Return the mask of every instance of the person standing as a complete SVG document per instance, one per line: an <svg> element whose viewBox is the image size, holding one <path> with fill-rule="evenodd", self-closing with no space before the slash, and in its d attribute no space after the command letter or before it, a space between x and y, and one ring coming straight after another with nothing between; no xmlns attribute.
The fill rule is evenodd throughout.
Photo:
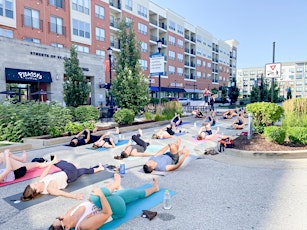
<svg viewBox="0 0 307 230"><path fill-rule="evenodd" d="M211 110L214 111L214 108L215 98L213 94L212 93L209 100L210 110L211 112Z"/></svg>
<svg viewBox="0 0 307 230"><path fill-rule="evenodd" d="M207 103L208 105L209 91L206 87L203 94L204 95L204 99L205 103Z"/></svg>

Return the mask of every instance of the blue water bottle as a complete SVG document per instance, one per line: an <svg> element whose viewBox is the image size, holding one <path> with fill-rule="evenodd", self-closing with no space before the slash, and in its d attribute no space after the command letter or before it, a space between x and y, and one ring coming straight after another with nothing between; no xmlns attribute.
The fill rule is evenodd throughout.
<svg viewBox="0 0 307 230"><path fill-rule="evenodd" d="M125 174L125 164L126 163L122 162L120 164L120 174Z"/></svg>

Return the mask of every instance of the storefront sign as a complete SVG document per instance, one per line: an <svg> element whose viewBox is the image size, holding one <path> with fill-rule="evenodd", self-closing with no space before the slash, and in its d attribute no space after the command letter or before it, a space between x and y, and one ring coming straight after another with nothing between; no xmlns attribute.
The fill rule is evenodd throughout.
<svg viewBox="0 0 307 230"><path fill-rule="evenodd" d="M48 83L52 82L52 80L50 72L41 71L31 70L15 69L9 68L5 68L5 71L6 81L11 82L16 82L14 83L23 82L43 82Z"/></svg>

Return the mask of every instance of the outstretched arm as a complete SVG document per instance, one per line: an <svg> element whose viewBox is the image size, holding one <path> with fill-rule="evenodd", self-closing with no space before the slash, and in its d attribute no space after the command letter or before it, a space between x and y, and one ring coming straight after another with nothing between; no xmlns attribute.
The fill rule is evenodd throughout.
<svg viewBox="0 0 307 230"><path fill-rule="evenodd" d="M154 154L156 156L164 154L169 148L168 144L167 146L164 147Z"/></svg>
<svg viewBox="0 0 307 230"><path fill-rule="evenodd" d="M206 129L206 128L207 127L203 126L199 129L198 134L198 135L202 133L202 131Z"/></svg>
<svg viewBox="0 0 307 230"><path fill-rule="evenodd" d="M166 171L173 171L177 169L182 165L185 160L189 155L189 151L188 150L184 148L183 150L182 148L182 153L183 155L180 160L179 160L177 164L173 165L167 165L166 167Z"/></svg>
<svg viewBox="0 0 307 230"><path fill-rule="evenodd" d="M54 186L51 186L51 184L49 184L47 190L50 195L58 196L62 196L67 198L71 198L81 200L83 199L83 194L79 193L73 194L74 193L69 193L59 189Z"/></svg>

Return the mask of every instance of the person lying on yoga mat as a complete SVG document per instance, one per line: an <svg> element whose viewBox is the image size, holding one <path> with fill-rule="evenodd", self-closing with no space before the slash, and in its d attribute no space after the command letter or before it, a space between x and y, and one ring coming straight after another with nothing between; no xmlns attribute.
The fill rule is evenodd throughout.
<svg viewBox="0 0 307 230"><path fill-rule="evenodd" d="M189 153L185 146L180 150L179 149L181 144L181 140L179 137L176 142L168 145L164 147L155 154L155 155L150 157L148 161L143 165L143 169L145 173L150 173L154 170L159 171L172 171L178 169L182 164L187 157L188 157Z"/></svg>
<svg viewBox="0 0 307 230"><path fill-rule="evenodd" d="M150 143L146 142L142 139L141 138L142 134L142 130L140 128L139 130L139 134L135 135L132 135L132 138L130 139L128 144L121 153L121 155L113 158L118 159L128 158L130 156L150 156L154 154L150 153L147 153L145 152ZM132 139L135 143L136 144L132 144Z"/></svg>
<svg viewBox="0 0 307 230"><path fill-rule="evenodd" d="M182 124L182 120L180 116L180 114L175 113L174 117L171 119L170 123L172 128L174 128Z"/></svg>
<svg viewBox="0 0 307 230"><path fill-rule="evenodd" d="M244 116L244 112L239 113L239 116L236 118L232 124L232 128L237 129L243 129L246 124L246 121Z"/></svg>
<svg viewBox="0 0 307 230"><path fill-rule="evenodd" d="M215 117L215 113L213 110L212 113L208 114L204 120L203 121L203 126L208 125L206 124L210 124L210 126L214 126L216 123L216 121L214 117Z"/></svg>
<svg viewBox="0 0 307 230"><path fill-rule="evenodd" d="M224 119L230 119L234 116L237 116L238 114L236 109L230 109L227 111L222 115Z"/></svg>
<svg viewBox="0 0 307 230"><path fill-rule="evenodd" d="M119 139L119 128L117 127L115 127L115 133L111 132L107 132L102 135L97 141L95 141L92 147L95 148L103 147L106 148L115 148L115 145L118 143Z"/></svg>
<svg viewBox="0 0 307 230"><path fill-rule="evenodd" d="M203 112L198 109L192 111L192 115L196 116L194 117L197 118L203 118L204 116L204 114L202 113Z"/></svg>
<svg viewBox="0 0 307 230"><path fill-rule="evenodd" d="M25 176L25 175L27 171L36 167L40 168L47 167L49 163L30 162L26 162L27 155L25 151L24 151L22 156L20 157L14 155L8 150L10 149L6 149L5 151L0 153L0 164L4 163L5 167L6 168L0 169L0 183L6 182L10 182Z"/></svg>
<svg viewBox="0 0 307 230"><path fill-rule="evenodd" d="M37 182L32 183L26 186L26 187L21 198L21 200L25 201L34 199L38 197L42 194L48 194L56 196L61 196L69 198L79 199L79 200L83 199L83 194L74 194L63 191L69 183L76 181L78 178L84 174L93 174L104 170L103 166L99 162L99 165L95 167L89 168L78 168L73 164L63 160L58 160L55 155L54 158L44 171ZM62 171L51 174L47 174L53 164L54 165L62 170Z"/></svg>
<svg viewBox="0 0 307 230"><path fill-rule="evenodd" d="M131 202L148 197L156 192L160 191L159 190L158 180L155 178L153 179L153 183L151 187L143 189L134 188L130 189L124 189L120 190L121 184L121 178L119 174L114 174L114 181L108 183L105 187L99 188L94 188L90 196L89 200L87 200L78 205L71 208L64 214L56 218L52 224L49 228L49 230L62 229L97 229L106 223L119 218L125 216L126 212L126 205Z"/></svg>
<svg viewBox="0 0 307 230"><path fill-rule="evenodd" d="M210 123L207 123L207 124L201 127L198 132L196 139L199 140L206 140L204 139L208 140L212 138L216 134L219 132L219 126L215 132L212 131Z"/></svg>
<svg viewBox="0 0 307 230"><path fill-rule="evenodd" d="M86 129L80 132L74 137L71 140L69 144L70 146L75 147L88 144L91 143L93 143L98 140L101 136L92 135L92 133L96 133L97 131L97 127L96 127L92 130L94 131L90 131L89 129Z"/></svg>
<svg viewBox="0 0 307 230"><path fill-rule="evenodd" d="M166 139L171 138L177 133L182 133L186 131L184 130L183 130L176 128L173 129L171 126L172 125L168 125L162 128L152 135L152 139Z"/></svg>

